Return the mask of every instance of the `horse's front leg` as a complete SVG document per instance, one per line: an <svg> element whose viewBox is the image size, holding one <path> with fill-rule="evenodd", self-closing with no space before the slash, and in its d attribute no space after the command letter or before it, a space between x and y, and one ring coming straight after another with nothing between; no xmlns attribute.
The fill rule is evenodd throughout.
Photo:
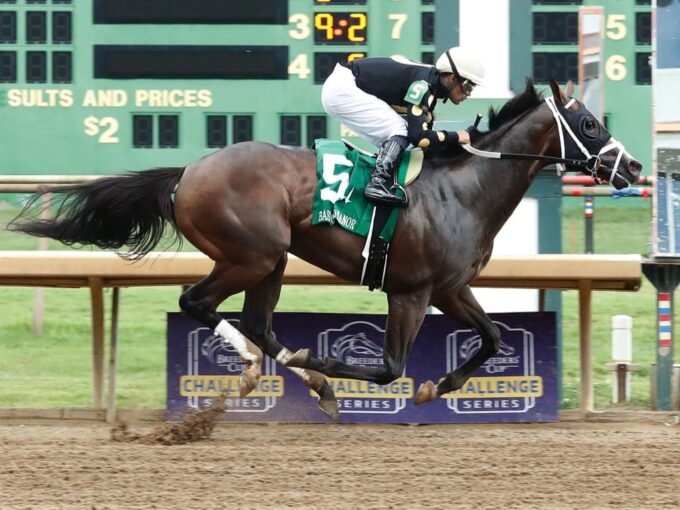
<svg viewBox="0 0 680 510"><path fill-rule="evenodd" d="M461 388L475 371L492 356L498 352L500 341L500 331L480 306L473 294L469 286L465 286L459 293L433 303L438 308L449 318L460 322L478 331L481 337L481 344L478 350L468 359L454 370L441 379L436 386L431 380L421 384L415 398L415 404L428 402L442 395Z"/></svg>
<svg viewBox="0 0 680 510"><path fill-rule="evenodd" d="M292 357L293 353L278 342L272 330L272 320L273 312L279 300L287 258L284 253L273 272L257 284L246 291L244 303L238 329L247 337L253 340L265 353L285 366L287 360ZM287 367L294 373L303 380L306 386L319 395L318 405L321 410L335 421L339 420L339 407L333 390L322 374L301 368Z"/></svg>
<svg viewBox="0 0 680 510"><path fill-rule="evenodd" d="M368 367L360 365L351 365L333 358L320 359L312 357L309 349L302 349L286 362L287 366L294 366L309 369L320 372L330 377L366 380L382 385L390 383L402 375L410 351L424 318L429 299L429 291L421 291L416 293L388 295L388 314L384 339L382 366Z"/></svg>

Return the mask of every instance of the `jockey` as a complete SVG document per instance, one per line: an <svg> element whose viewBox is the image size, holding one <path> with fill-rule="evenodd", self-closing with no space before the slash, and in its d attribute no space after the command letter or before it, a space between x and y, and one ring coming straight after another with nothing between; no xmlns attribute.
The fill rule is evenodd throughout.
<svg viewBox="0 0 680 510"><path fill-rule="evenodd" d="M380 148L377 156L376 167L364 193L367 200L401 206L406 206L406 198L398 195L389 187L388 181L398 169L403 152L409 145L436 150L446 150L458 145L469 143L469 134L465 131L432 131L433 113L438 99L450 100L456 105L468 98L475 86L483 82L485 73L483 64L467 50L461 47L453 47L442 54L433 66L411 61L401 57L356 59L350 62L337 64L323 86L321 99L325 111L348 127ZM406 114L405 120L399 113Z"/></svg>

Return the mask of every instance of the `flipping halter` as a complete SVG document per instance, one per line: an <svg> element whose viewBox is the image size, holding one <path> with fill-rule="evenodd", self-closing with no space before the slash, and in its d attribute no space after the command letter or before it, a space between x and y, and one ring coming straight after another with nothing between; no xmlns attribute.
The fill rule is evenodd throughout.
<svg viewBox="0 0 680 510"><path fill-rule="evenodd" d="M597 171L601 164L601 155L618 148L618 154L608 182L612 182L617 175L620 162L625 150L622 144L610 136L603 144L596 155L591 153L574 133L572 129L552 97L547 97L545 101L552 113L557 125L561 151L561 157L515 153L504 153L480 150L473 147L468 143L461 146L471 154L487 158L498 159L528 159L539 160L557 164L558 173L566 171L566 166L574 166L587 169L596 182L600 182ZM564 132L569 134L569 138L584 155L586 159L565 158L566 146ZM566 111L576 100L572 98L564 107ZM475 125L475 128L482 117L478 115ZM619 175L620 180L629 181Z"/></svg>

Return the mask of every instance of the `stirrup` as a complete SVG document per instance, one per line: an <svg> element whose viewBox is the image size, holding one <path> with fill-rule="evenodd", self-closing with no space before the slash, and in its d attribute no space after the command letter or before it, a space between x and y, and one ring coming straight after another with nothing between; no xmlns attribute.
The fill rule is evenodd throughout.
<svg viewBox="0 0 680 510"><path fill-rule="evenodd" d="M406 207L408 204L408 198L406 194L402 197L392 193L385 188L384 190L376 189L367 187L364 191L364 197L371 202L396 206L401 207Z"/></svg>
<svg viewBox="0 0 680 510"><path fill-rule="evenodd" d="M407 207L409 202L409 198L404 187L400 184L398 182L394 182L394 184L390 188L391 195L396 197L400 199L403 204L402 207ZM397 194L397 191L401 191L402 195L401 196Z"/></svg>

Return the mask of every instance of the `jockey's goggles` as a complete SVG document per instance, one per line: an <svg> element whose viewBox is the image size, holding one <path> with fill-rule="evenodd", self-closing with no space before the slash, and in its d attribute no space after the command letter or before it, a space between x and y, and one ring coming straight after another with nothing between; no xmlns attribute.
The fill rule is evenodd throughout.
<svg viewBox="0 0 680 510"><path fill-rule="evenodd" d="M464 92L469 96L472 92L476 86L476 84L470 80L469 79L465 79L461 81L460 80L460 85L463 92Z"/></svg>

